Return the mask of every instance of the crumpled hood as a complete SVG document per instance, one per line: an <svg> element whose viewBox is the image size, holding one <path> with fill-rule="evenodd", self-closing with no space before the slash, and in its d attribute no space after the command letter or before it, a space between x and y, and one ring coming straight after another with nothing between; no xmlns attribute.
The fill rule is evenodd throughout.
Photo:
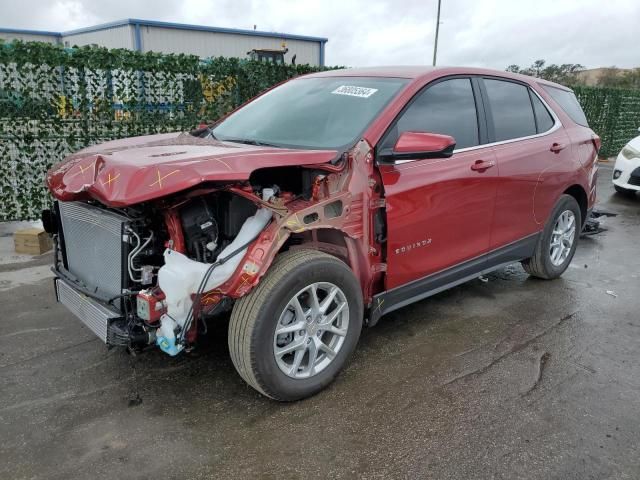
<svg viewBox="0 0 640 480"><path fill-rule="evenodd" d="M122 207L162 197L194 186L207 181L246 181L254 170L267 167L314 165L326 163L335 158L338 152L323 150L300 150L247 145L200 138L186 133L169 133L111 141L84 149L68 157L62 162L52 167L47 173L46 184L56 198L63 201L81 200L93 198L108 206Z"/></svg>

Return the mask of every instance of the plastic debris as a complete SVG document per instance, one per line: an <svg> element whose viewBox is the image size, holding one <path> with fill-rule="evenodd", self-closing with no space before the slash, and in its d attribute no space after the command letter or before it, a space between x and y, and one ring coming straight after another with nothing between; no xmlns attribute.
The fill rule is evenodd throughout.
<svg viewBox="0 0 640 480"><path fill-rule="evenodd" d="M167 311L160 319L161 325L157 333L156 344L166 353L172 356L177 355L185 347L181 344L176 342L176 334L177 327L183 328L192 306L192 294L197 293L201 282L209 270L210 264L198 262L177 251L166 249L164 253L165 264L159 269L158 276L159 286L166 295ZM260 208L253 216L246 219L235 239L219 254L219 258L223 258L238 249L266 227L272 216L272 210L265 208ZM233 275L248 249L248 244L245 248L214 270L202 291L209 291L224 283ZM263 192L263 200L268 201L273 195L273 190L265 188Z"/></svg>
<svg viewBox="0 0 640 480"><path fill-rule="evenodd" d="M607 294L615 298L619 297L618 296L614 291L608 290L607 289L606 294Z"/></svg>
<svg viewBox="0 0 640 480"><path fill-rule="evenodd" d="M607 229L603 227L601 221L597 218L604 217L614 217L618 215L616 213L608 212L594 208L590 213L585 222L583 229L581 233L582 236L593 235L598 234L607 230Z"/></svg>

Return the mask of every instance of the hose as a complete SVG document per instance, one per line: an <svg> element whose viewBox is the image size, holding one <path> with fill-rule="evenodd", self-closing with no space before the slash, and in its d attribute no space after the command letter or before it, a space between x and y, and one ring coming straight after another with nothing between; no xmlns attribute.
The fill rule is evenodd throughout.
<svg viewBox="0 0 640 480"><path fill-rule="evenodd" d="M199 305L202 295L205 291L206 285L215 268L223 264L245 249L261 235L262 231L259 231L248 241L226 256L218 259L210 265L202 279L196 292L195 297L188 311L186 320L178 337L178 341L184 345L186 341L184 341L186 333L190 328L195 316L194 311L194 305Z"/></svg>
<svg viewBox="0 0 640 480"><path fill-rule="evenodd" d="M131 280L138 283L142 282L142 277L136 278L133 271L142 271L142 268L137 268L133 266L133 261L138 254L147 247L153 238L153 232L150 233L150 235L142 245L141 240L137 233L131 229L128 229L129 232L134 235L137 241L137 245L129 255L128 258L128 272Z"/></svg>

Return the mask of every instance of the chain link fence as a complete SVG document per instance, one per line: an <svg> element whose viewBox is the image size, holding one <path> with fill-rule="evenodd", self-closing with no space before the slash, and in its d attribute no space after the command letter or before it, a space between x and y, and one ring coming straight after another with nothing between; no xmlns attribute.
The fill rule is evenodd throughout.
<svg viewBox="0 0 640 480"><path fill-rule="evenodd" d="M93 144L124 137L191 129L201 123L214 120L271 86L292 77L319 69L305 65L277 65L230 58L201 59L191 55L168 55L95 47L69 48L37 42L0 43L0 221L37 218L42 208L49 204L50 198L44 186L44 174L51 165L71 153ZM593 128L603 139L602 155L613 155L633 136L640 125L640 91L577 87L575 91Z"/></svg>

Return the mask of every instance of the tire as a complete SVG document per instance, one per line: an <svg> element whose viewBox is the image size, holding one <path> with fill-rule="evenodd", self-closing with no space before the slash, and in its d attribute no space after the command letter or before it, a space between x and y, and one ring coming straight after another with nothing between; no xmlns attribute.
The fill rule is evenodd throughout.
<svg viewBox="0 0 640 480"><path fill-rule="evenodd" d="M628 189L621 187L617 185L613 185L616 192L622 195L629 196L635 196L636 192L635 190Z"/></svg>
<svg viewBox="0 0 640 480"><path fill-rule="evenodd" d="M526 260L522 261L523 268L531 276L543 279L555 279L562 275L571 262L576 249L582 225L582 217L580 208L574 197L564 194L560 198L553 209L546 225L542 233L539 237L532 257ZM575 228L573 237L570 248L566 252L566 257L552 258L558 247L552 251L552 240L554 237L554 229L560 218L566 212L570 212L573 216ZM567 243L560 242L565 249ZM564 219L571 216L567 213Z"/></svg>
<svg viewBox="0 0 640 480"><path fill-rule="evenodd" d="M245 382L263 395L279 401L293 401L312 396L328 386L342 369L355 349L362 328L363 314L363 304L360 284L346 264L333 256L314 250L305 250L287 251L279 255L256 288L236 302L231 315L228 337L230 355L236 369ZM276 328L287 328L300 325L302 320L308 323L301 329L276 336ZM315 314L312 305L323 307L323 300L327 300L329 315L322 318L322 314ZM331 358L328 352L318 346L318 341L331 343L336 352ZM298 348L292 353L277 356L277 352L302 343L307 346ZM318 367L311 365L312 350L317 353ZM336 324L327 324L329 317L337 311ZM323 320L328 330L314 330L322 325ZM333 300L328 300L328 292L336 292ZM303 354L296 353L305 349ZM326 290L327 296L321 296Z"/></svg>

